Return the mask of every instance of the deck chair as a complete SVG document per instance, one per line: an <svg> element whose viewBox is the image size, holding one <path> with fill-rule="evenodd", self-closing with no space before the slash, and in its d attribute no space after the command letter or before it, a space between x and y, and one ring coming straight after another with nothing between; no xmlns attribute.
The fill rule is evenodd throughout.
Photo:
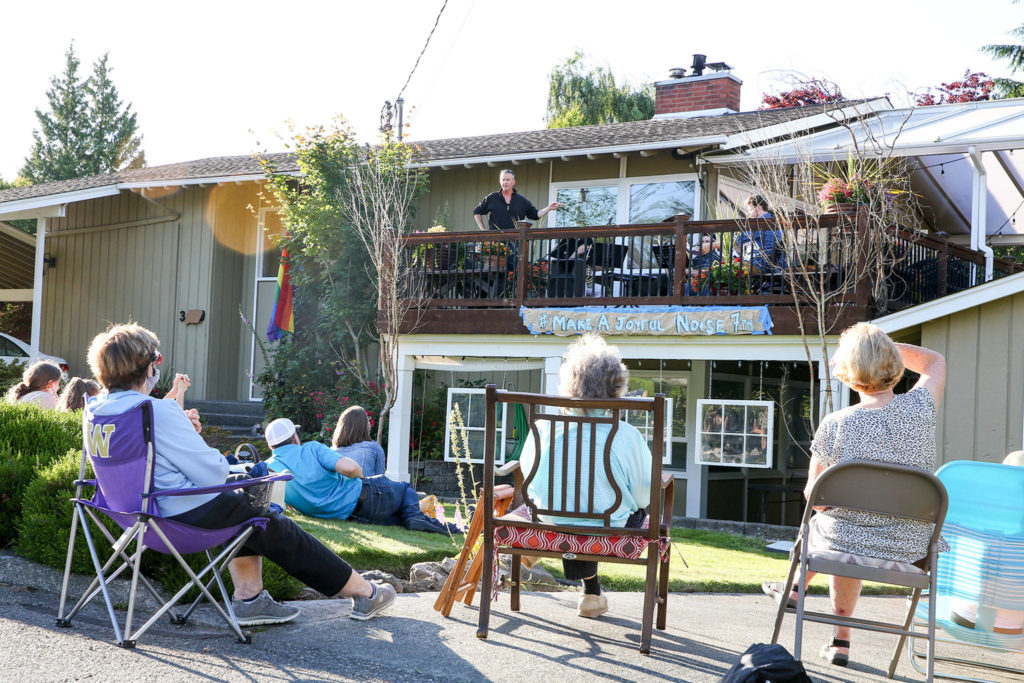
<svg viewBox="0 0 1024 683"><path fill-rule="evenodd" d="M87 408L84 417L84 448L76 488L67 558L56 625L69 628L73 619L96 595L102 595L118 646L132 649L138 639L194 587L200 594L183 613L169 615L171 623L183 625L202 599L209 601L240 642L249 643L252 637L240 630L221 574L256 528L266 528L266 517L251 518L242 524L222 529L203 529L160 517L159 497L221 492L291 479L291 475L276 475L197 489L155 490L153 482L154 462L154 428L151 402L147 400L118 415L95 415ZM172 555L190 579L167 601L139 571L145 550ZM96 575L73 608L66 610L75 540L79 529L83 534ZM108 585L127 569L131 576L128 606L123 628L117 618ZM141 586L160 606L143 625L133 630L138 591ZM208 563L195 573L181 555L204 552ZM116 539L102 522L101 515L113 520L124 532ZM102 538L93 538L89 522L100 531ZM87 465L92 467L96 479L86 479ZM209 590L216 582L221 601ZM82 495L87 488L95 489L91 499ZM109 555L101 561L101 550L110 547Z"/></svg>
<svg viewBox="0 0 1024 683"><path fill-rule="evenodd" d="M802 519L798 536L791 553L791 565L782 596L790 596L796 575L804 576L808 571L902 586L912 588L905 620L901 624L853 617L838 617L829 612L814 612L805 610L805 591L801 581L796 608L787 608L787 599L780 600L771 643L778 641L783 618L787 612L796 614L794 657L801 660L802 628L804 620L900 635L886 677L893 678L904 642L908 636L926 637L928 641L927 677L931 681L934 662L935 632L935 603L929 599L924 632L914 630L913 620L923 589L935 592L937 547L947 507L947 494L942 484L932 473L916 468L868 460L854 460L828 467L815 481ZM815 506L839 507L883 514L935 524L926 558L918 565L830 551L815 550L808 547L809 523Z"/></svg>
<svg viewBox="0 0 1024 683"><path fill-rule="evenodd" d="M497 403L523 404L535 451L541 453L539 425L546 423L551 439L549 449L554 452L555 432L588 436L584 439L563 439L562 451L549 453L550 472L575 472L575 496L566 495L566 482L559 497L553 491L548 500L532 501L526 493L541 464L538 457L532 470L524 473L517 492L523 498L526 516L485 514L483 522L483 559L478 638L486 638L496 579L498 553L511 555L511 610L520 611L520 556L525 555L644 565L647 569L640 650L649 655L655 604L659 631L666 628L669 561L668 546L674 491L673 476L661 474L664 433L664 397L608 399L579 399L500 391L493 384L486 387L484 494L477 509L488 512L495 510L494 471ZM609 509L594 509L594 472L611 472L611 446L624 410L653 413L653 436L651 471L652 489L648 528L635 529L610 526L611 514L618 508L623 491L609 474L609 480L617 496ZM599 521L602 525L582 527L541 523L539 514ZM601 425L609 428L603 449L598 450L595 435ZM591 444L585 453L582 444L585 440ZM563 415L560 408L573 411Z"/></svg>
<svg viewBox="0 0 1024 683"><path fill-rule="evenodd" d="M977 647L979 655L997 652L1024 655L1024 640L1020 620L1024 610L1024 467L969 461L954 461L943 466L937 473L949 493L949 508L942 534L952 549L939 555L936 596L937 624L941 631L939 642ZM951 662L1016 674L1024 679L1024 669L1003 665L991 660L969 659L938 654L936 662ZM981 679L936 671L936 677L976 681ZM915 669L921 670L918 660L921 656L912 646L907 652ZM919 606L916 617L920 620L926 617ZM964 611L975 618L965 620Z"/></svg>

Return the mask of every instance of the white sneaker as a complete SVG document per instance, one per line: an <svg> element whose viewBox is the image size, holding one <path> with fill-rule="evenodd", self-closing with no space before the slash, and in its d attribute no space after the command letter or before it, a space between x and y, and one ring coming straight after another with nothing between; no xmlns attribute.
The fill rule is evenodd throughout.
<svg viewBox="0 0 1024 683"><path fill-rule="evenodd" d="M596 618L608 611L608 602L605 595L599 595L583 594L580 599L578 605L577 616L587 618Z"/></svg>

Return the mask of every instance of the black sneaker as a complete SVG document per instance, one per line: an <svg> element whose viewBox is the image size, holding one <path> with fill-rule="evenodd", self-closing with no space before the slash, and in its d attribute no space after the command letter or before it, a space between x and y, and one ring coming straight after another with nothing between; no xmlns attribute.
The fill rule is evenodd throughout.
<svg viewBox="0 0 1024 683"><path fill-rule="evenodd" d="M351 613L350 618L358 620L367 620L375 616L380 612L392 604L396 598L396 592L393 586L386 584L374 584L376 588L376 592L372 598L368 597L358 596L354 598L354 605Z"/></svg>

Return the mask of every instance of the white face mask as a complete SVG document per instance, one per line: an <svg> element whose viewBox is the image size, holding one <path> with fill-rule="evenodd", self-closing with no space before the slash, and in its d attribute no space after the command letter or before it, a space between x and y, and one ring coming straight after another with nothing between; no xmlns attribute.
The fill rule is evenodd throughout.
<svg viewBox="0 0 1024 683"><path fill-rule="evenodd" d="M154 374L146 378L146 395L151 394L159 380L160 376L160 369L154 366Z"/></svg>

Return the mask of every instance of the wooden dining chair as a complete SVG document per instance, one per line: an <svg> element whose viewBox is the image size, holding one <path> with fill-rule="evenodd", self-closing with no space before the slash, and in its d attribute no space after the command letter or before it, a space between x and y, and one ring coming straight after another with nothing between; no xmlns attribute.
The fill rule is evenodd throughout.
<svg viewBox="0 0 1024 683"><path fill-rule="evenodd" d="M652 398L578 399L497 390L493 384L486 387L484 492L477 509L488 512L483 519L481 598L478 638L487 638L498 554L511 555L511 611L520 611L521 559L523 555L642 565L647 569L641 624L640 652L649 653L656 605L658 630L666 628L669 569L669 538L674 492L673 476L661 472L665 425L665 399L661 393ZM624 483L617 482L612 472L611 447L625 411L650 413L653 427L650 472L652 488L648 522L645 528L612 527L610 519L621 503ZM546 455L535 459L529 471L524 471L516 488L524 503L523 516L494 514L498 494L494 482L497 403L523 405L527 418L527 438L533 440L534 452ZM528 488L542 466L554 472L575 473L575 493L569 493L567 480L559 487L552 475L552 492L542 500L530 500ZM608 508L596 506L593 493L597 477L606 477L616 496ZM577 526L541 522L541 517L574 518L597 526ZM556 434L569 435L556 447ZM546 451L540 434L548 435Z"/></svg>

